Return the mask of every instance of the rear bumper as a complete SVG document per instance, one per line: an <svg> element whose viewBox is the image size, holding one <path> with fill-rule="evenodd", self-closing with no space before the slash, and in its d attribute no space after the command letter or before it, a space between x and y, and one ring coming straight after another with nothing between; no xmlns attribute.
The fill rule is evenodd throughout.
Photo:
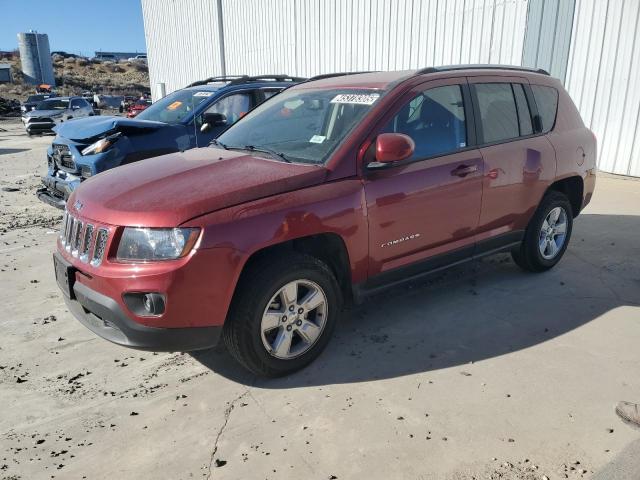
<svg viewBox="0 0 640 480"><path fill-rule="evenodd" d="M222 327L156 328L142 325L130 319L120 307L116 301L91 289L85 285L76 282L73 288L75 299L63 297L71 313L87 328L99 336L121 346L150 351L190 351L210 348L217 345L222 331Z"/></svg>

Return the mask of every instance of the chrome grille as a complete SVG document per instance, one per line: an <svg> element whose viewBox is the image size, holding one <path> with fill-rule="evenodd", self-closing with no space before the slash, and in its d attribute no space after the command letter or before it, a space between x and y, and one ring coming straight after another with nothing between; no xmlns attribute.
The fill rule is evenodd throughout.
<svg viewBox="0 0 640 480"><path fill-rule="evenodd" d="M74 232L74 230L75 218L69 214L69 218L67 226L67 230L65 234L66 236L65 243L65 247L67 251L71 251L72 236Z"/></svg>
<svg viewBox="0 0 640 480"><path fill-rule="evenodd" d="M97 232L94 250L91 262L91 266L96 266L100 265L102 261L105 254L106 249L106 245L108 237L108 230L104 228L99 228Z"/></svg>
<svg viewBox="0 0 640 480"><path fill-rule="evenodd" d="M77 257L78 255L83 227L83 223L76 219L74 227L74 230L72 234L72 239L71 252L74 257Z"/></svg>
<svg viewBox="0 0 640 480"><path fill-rule="evenodd" d="M94 227L92 224L86 224L85 231L80 250L79 251L79 256L80 260L86 263L88 260L89 253L92 242L93 241Z"/></svg>
<svg viewBox="0 0 640 480"><path fill-rule="evenodd" d="M66 209L62 220L60 234L59 236L63 244L64 244L65 237L66 225L68 218L68 214Z"/></svg>

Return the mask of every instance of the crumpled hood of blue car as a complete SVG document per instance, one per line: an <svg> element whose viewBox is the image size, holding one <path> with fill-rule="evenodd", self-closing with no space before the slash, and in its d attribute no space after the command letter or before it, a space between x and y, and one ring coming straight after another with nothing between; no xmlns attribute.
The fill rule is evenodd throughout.
<svg viewBox="0 0 640 480"><path fill-rule="evenodd" d="M94 116L90 117L75 119L61 124L53 129L60 136L72 140L79 141L91 139L119 131L126 133L130 133L136 130L145 131L155 130L168 125L162 122L132 119L112 116Z"/></svg>

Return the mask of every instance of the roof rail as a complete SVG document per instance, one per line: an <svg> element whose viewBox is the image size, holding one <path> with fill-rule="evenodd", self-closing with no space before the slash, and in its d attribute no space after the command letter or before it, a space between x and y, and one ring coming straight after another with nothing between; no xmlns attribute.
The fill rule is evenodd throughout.
<svg viewBox="0 0 640 480"><path fill-rule="evenodd" d="M550 74L546 70L539 68L534 68L511 65L489 64L462 64L460 65L452 65L432 67L428 67L418 70L415 74L424 74L448 71L472 69L482 69L509 70L543 74L549 76Z"/></svg>
<svg viewBox="0 0 640 480"><path fill-rule="evenodd" d="M353 71L351 72L342 72L323 74L314 76L306 80L307 82L329 78L344 76L358 74L371 73L375 71Z"/></svg>
<svg viewBox="0 0 640 480"><path fill-rule="evenodd" d="M233 85L259 81L277 81L282 82L286 81L295 82L300 82L307 79L302 77L297 77L281 74L268 74L266 75L251 76L247 75L233 75L210 77L209 78L191 83L187 87L199 86L217 82L229 82L229 85Z"/></svg>

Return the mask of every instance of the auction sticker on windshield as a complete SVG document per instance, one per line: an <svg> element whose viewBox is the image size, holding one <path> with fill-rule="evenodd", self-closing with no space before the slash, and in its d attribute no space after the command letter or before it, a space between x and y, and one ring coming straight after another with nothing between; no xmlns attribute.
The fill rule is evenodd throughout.
<svg viewBox="0 0 640 480"><path fill-rule="evenodd" d="M205 91L201 91L197 92L192 96L197 97L209 97L213 95L213 92Z"/></svg>
<svg viewBox="0 0 640 480"><path fill-rule="evenodd" d="M367 105L371 105L379 98L380 94L374 93L376 94L338 94L332 99L330 103L352 104Z"/></svg>

